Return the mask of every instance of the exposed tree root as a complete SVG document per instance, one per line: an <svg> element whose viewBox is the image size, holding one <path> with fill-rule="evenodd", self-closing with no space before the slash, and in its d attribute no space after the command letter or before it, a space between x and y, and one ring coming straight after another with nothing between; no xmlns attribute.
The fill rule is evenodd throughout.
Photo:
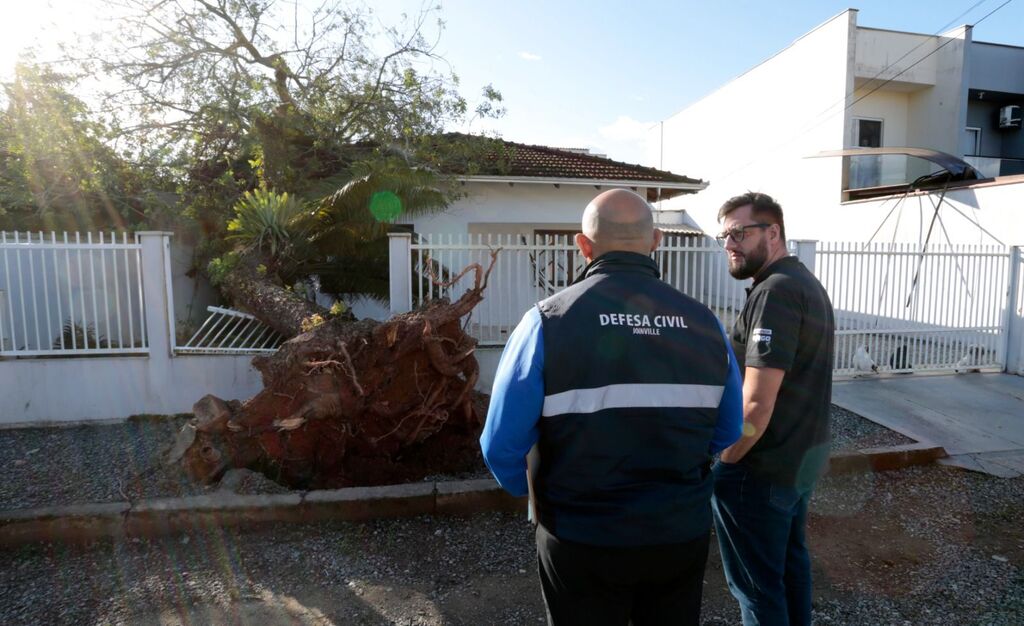
<svg viewBox="0 0 1024 626"><path fill-rule="evenodd" d="M483 420L474 404L474 387L479 374L474 339L465 333L460 320L480 302L496 257L495 251L487 270L475 263L450 282L474 270L474 286L454 302L434 300L417 310L380 323L372 321L348 322L333 320L287 341L275 355L253 360L264 379L264 390L244 403L226 402L210 395L195 403L195 419L179 435L177 458L195 481L216 482L228 468L252 468L283 484L299 488L324 488L414 480L430 474L462 471L476 464L478 457L477 440Z"/></svg>

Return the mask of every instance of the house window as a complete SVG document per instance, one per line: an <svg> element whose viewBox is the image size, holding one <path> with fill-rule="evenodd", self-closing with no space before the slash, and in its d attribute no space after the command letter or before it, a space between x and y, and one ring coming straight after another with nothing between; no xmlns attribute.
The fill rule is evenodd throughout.
<svg viewBox="0 0 1024 626"><path fill-rule="evenodd" d="M881 185L882 169L882 160L880 155L851 157L850 162L850 188L856 188L875 187ZM854 118L854 145L858 147L882 147L883 120L868 118Z"/></svg>
<svg viewBox="0 0 1024 626"><path fill-rule="evenodd" d="M966 127L964 134L963 152L964 156L981 156L981 128L977 127Z"/></svg>
<svg viewBox="0 0 1024 626"><path fill-rule="evenodd" d="M855 118L855 136L854 138L856 147L882 147L882 131L883 119L861 118Z"/></svg>
<svg viewBox="0 0 1024 626"><path fill-rule="evenodd" d="M534 241L541 246L551 246L551 249L539 249L531 257L535 278L535 285L542 288L545 294L553 294L572 283L582 271L586 262L575 246L574 237L577 231L569 230L539 230L534 230Z"/></svg>

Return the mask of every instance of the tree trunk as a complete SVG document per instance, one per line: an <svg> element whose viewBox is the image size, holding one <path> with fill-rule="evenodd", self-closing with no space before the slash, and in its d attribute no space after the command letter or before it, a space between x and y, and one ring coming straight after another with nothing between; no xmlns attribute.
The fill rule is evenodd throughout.
<svg viewBox="0 0 1024 626"><path fill-rule="evenodd" d="M170 460L179 461L194 481L215 482L230 468L247 467L294 488L325 488L405 482L433 474L459 472L481 467L477 441L482 423L481 407L474 402L478 365L474 355L476 341L464 332L461 321L481 300L491 268L471 267L476 273L475 285L457 301L438 300L382 323L369 320L354 322L334 318L287 341L273 356L256 358L253 365L263 374L264 390L244 403L207 396L195 404L195 419L183 429ZM323 310L264 280L252 265L232 269L230 294L286 337L311 315Z"/></svg>
<svg viewBox="0 0 1024 626"><path fill-rule="evenodd" d="M266 272L261 273L259 269L260 263L257 257L243 256L237 265L231 269L219 285L222 292L234 303L249 312L261 321L286 338L292 338L302 333L302 323L316 314L327 319L328 313L324 308L277 284L268 279Z"/></svg>

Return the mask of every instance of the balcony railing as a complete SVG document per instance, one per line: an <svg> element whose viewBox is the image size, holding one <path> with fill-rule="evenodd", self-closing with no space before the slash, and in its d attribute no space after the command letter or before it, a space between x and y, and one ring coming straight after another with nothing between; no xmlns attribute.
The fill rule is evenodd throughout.
<svg viewBox="0 0 1024 626"><path fill-rule="evenodd" d="M1006 176L1018 174L1024 174L1024 159L987 157L979 156L969 155L964 157L965 161L973 166L986 178L993 178L999 176Z"/></svg>

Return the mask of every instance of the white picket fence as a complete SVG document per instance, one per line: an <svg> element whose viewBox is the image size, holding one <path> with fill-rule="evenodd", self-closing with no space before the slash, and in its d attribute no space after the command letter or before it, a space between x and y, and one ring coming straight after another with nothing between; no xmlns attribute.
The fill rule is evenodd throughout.
<svg viewBox="0 0 1024 626"><path fill-rule="evenodd" d="M883 372L906 372L1001 369L1008 363L1019 364L1021 282L1020 249L989 246L912 245L793 241L790 248L819 277L832 299L837 321L836 374L856 375L852 359L860 346L867 350ZM146 280L169 282L169 276L142 276L140 241L125 234L0 233L0 356L32 357L113 354L147 354L150 349L143 292ZM466 320L468 331L484 345L502 345L525 311L536 302L563 289L580 275L585 263L569 235L418 235L415 241L408 234L392 236L392 308L402 311L433 297L457 298L473 284L472 272L448 287L442 285L473 262L487 268L492 250L501 250L484 300ZM665 281L710 307L729 328L744 304L747 281L736 281L728 274L725 253L710 237L669 237L654 255ZM245 353L272 350L279 340L245 313L218 309L189 342L180 346L174 343L174 322L158 330L170 334L172 352L180 354Z"/></svg>
<svg viewBox="0 0 1024 626"><path fill-rule="evenodd" d="M73 234L0 232L0 356L51 356L81 354L145 354L149 350L143 300L143 277L140 268L141 246L135 237L124 233Z"/></svg>
<svg viewBox="0 0 1024 626"><path fill-rule="evenodd" d="M830 294L836 314L837 330L837 371L853 374L853 354L862 345L885 372L910 372L985 369L1000 369L1005 361L1006 336L1005 319L1010 254L1005 247L973 245L954 246L930 244L924 249L914 244L871 244L819 242L816 253L816 273Z"/></svg>
<svg viewBox="0 0 1024 626"><path fill-rule="evenodd" d="M884 373L1003 369L1009 346L1007 290L1020 288L1020 272L1011 273L1011 257L1020 250L993 246L892 245L833 242L790 241L790 249L815 273L831 297L837 320L835 372L839 376L860 375L853 362L858 346L866 349ZM501 251L483 302L467 317L467 330L484 345L502 345L523 314L534 303L564 288L581 273L585 264L570 237L511 235L418 235L397 234L392 237L392 307L397 313L430 298L456 298L473 285L471 273L450 286L443 283L472 263L488 266L492 250ZM730 277L723 249L708 237L677 237L668 240L654 254L665 281L710 307L728 328L732 325L746 298L744 289L751 283Z"/></svg>
<svg viewBox="0 0 1024 626"><path fill-rule="evenodd" d="M579 276L586 263L569 236L535 235L441 235L422 235L408 246L411 271L406 272L407 291L410 297L407 306L415 306L426 300L441 297L456 299L473 285L473 273L468 274L451 286L447 284L454 275L472 264L488 267L492 251L500 250L484 301L475 308L467 321L469 332L484 345L502 345L525 311L534 303L563 289ZM710 238L670 237L656 253L655 258L666 281L712 308L726 323L731 323L742 306L749 281L739 282L729 277L721 248Z"/></svg>

